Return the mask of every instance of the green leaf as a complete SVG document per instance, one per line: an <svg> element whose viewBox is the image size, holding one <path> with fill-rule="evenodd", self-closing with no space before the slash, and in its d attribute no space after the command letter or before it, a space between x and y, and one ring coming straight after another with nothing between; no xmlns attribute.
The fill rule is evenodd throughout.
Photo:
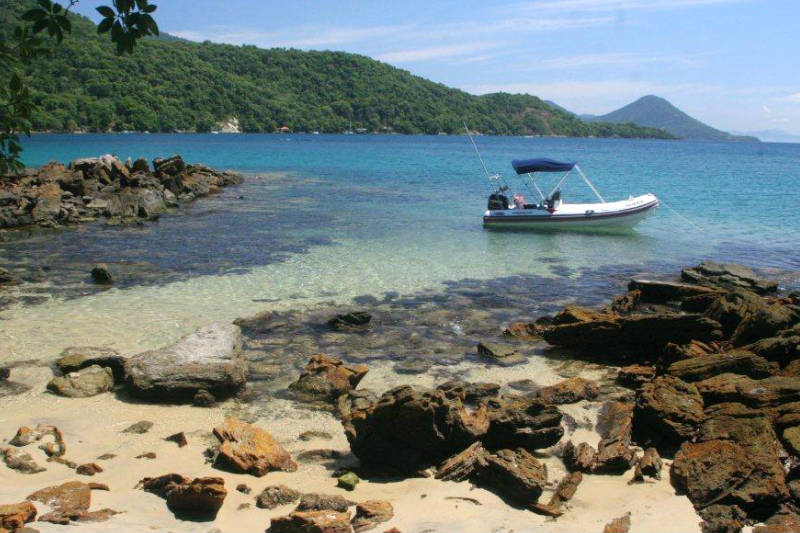
<svg viewBox="0 0 800 533"><path fill-rule="evenodd" d="M105 18L98 24L97 31L99 33L105 33L109 31L114 23L114 18Z"/></svg>
<svg viewBox="0 0 800 533"><path fill-rule="evenodd" d="M56 19L58 23L65 32L70 33L71 33L72 26L71 28L71 23L69 20L66 16L60 16Z"/></svg>
<svg viewBox="0 0 800 533"><path fill-rule="evenodd" d="M34 33L38 33L44 30L44 29L48 27L48 25L49 21L45 18L43 18L34 23L34 24L32 29Z"/></svg>
<svg viewBox="0 0 800 533"><path fill-rule="evenodd" d="M157 7L156 5L148 5L142 10L146 13L152 13L156 11Z"/></svg>
<svg viewBox="0 0 800 533"><path fill-rule="evenodd" d="M103 16L103 17L112 19L116 17L116 12L111 8L107 6L100 6L95 9Z"/></svg>
<svg viewBox="0 0 800 533"><path fill-rule="evenodd" d="M22 87L22 83L21 79L16 72L12 75L9 86L12 92L15 93L19 92Z"/></svg>
<svg viewBox="0 0 800 533"><path fill-rule="evenodd" d="M25 12L21 17L24 21L33 22L42 18L46 16L46 12L40 8L34 8Z"/></svg>
<svg viewBox="0 0 800 533"><path fill-rule="evenodd" d="M63 6L57 3L54 3L52 7L52 11L54 14L58 14L63 10Z"/></svg>

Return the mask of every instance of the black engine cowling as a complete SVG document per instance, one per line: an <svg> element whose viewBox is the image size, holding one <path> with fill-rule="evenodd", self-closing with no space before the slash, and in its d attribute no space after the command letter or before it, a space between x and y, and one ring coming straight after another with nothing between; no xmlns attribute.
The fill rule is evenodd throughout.
<svg viewBox="0 0 800 533"><path fill-rule="evenodd" d="M507 197L502 194L496 193L490 195L488 199L487 210L505 210L509 208L509 201Z"/></svg>

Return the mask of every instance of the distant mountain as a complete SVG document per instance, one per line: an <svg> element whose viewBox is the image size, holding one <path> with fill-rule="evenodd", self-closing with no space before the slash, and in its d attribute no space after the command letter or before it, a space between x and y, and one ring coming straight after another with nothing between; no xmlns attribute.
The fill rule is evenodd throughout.
<svg viewBox="0 0 800 533"><path fill-rule="evenodd" d="M760 131L738 132L732 132L733 134L738 135L753 136L758 138L762 141L767 142L792 143L800 143L800 135L794 134L781 130L758 130Z"/></svg>
<svg viewBox="0 0 800 533"><path fill-rule="evenodd" d="M567 113L572 115L576 114L551 100L542 100L551 107L559 110L565 113Z"/></svg>
<svg viewBox="0 0 800 533"><path fill-rule="evenodd" d="M680 138L698 140L741 141L758 142L757 137L743 136L737 136L718 130L695 119L674 106L664 98L652 95L647 95L613 112L587 119L592 122L629 123L662 129Z"/></svg>

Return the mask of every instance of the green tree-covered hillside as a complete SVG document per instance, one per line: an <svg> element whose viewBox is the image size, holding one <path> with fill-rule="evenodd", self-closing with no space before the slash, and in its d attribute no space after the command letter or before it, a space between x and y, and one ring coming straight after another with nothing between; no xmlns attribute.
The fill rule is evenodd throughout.
<svg viewBox="0 0 800 533"><path fill-rule="evenodd" d="M191 42L175 39L145 39L131 56L116 57L107 37L97 35L95 26L87 18L72 15L72 32L50 57L38 59L27 74L38 108L33 117L33 130L89 130L209 131L217 122L236 117L243 132L270 132L284 125L296 131L342 132L352 123L353 128L404 133L460 132L464 120L471 128L485 133L673 138L670 134L656 129L627 124L586 123L529 95L495 94L476 96L420 78L405 71L363 56L339 52L274 49ZM31 4L30 0L4 0L0 5L0 31Z"/></svg>

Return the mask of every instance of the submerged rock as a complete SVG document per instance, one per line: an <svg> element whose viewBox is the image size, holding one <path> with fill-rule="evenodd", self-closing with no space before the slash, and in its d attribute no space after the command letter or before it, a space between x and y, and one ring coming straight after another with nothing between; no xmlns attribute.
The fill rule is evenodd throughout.
<svg viewBox="0 0 800 533"><path fill-rule="evenodd" d="M124 375L124 358L115 350L108 348L84 346L77 347L69 347L63 350L55 363L56 367L64 374L77 371L93 365L111 368L116 382L122 382Z"/></svg>
<svg viewBox="0 0 800 533"><path fill-rule="evenodd" d="M113 390L114 386L114 379L112 369L105 367L101 367L97 365L93 365L78 371L69 373L64 376L55 378L50 381L48 385L48 389L62 396L74 398L88 397L92 396Z"/></svg>
<svg viewBox="0 0 800 533"><path fill-rule="evenodd" d="M214 428L214 434L221 442L214 464L216 467L240 473L247 473L259 477L276 470L293 472L297 470L297 465L291 458L290 454L281 447L268 431L232 418L227 418L223 425Z"/></svg>
<svg viewBox="0 0 800 533"><path fill-rule="evenodd" d="M342 331L358 331L368 329L372 318L370 314L366 312L349 312L351 313L341 314L336 316L328 321L328 325L337 330Z"/></svg>
<svg viewBox="0 0 800 533"><path fill-rule="evenodd" d="M194 333L185 336L172 345L128 358L125 362L126 384L132 395L151 401L170 401L187 402L200 390L213 391L215 395L224 396L237 392L244 384L247 374L247 362L242 351L242 341L239 328L235 325L218 323L200 328Z"/></svg>
<svg viewBox="0 0 800 533"><path fill-rule="evenodd" d="M753 270L738 264L720 264L710 261L704 261L694 268L688 268L681 271L681 276L683 280L694 283L727 289L746 289L762 295L776 292L778 283L760 278Z"/></svg>
<svg viewBox="0 0 800 533"><path fill-rule="evenodd" d="M109 285L113 284L114 280L111 272L107 265L103 264L98 264L93 267L91 271L91 276L94 283L100 284Z"/></svg>
<svg viewBox="0 0 800 533"><path fill-rule="evenodd" d="M296 382L292 383L289 387L296 397L304 401L319 401L330 402L334 401L340 396L356 388L358 384L368 371L366 365L346 365L339 359L322 354L315 354L311 359Z"/></svg>

